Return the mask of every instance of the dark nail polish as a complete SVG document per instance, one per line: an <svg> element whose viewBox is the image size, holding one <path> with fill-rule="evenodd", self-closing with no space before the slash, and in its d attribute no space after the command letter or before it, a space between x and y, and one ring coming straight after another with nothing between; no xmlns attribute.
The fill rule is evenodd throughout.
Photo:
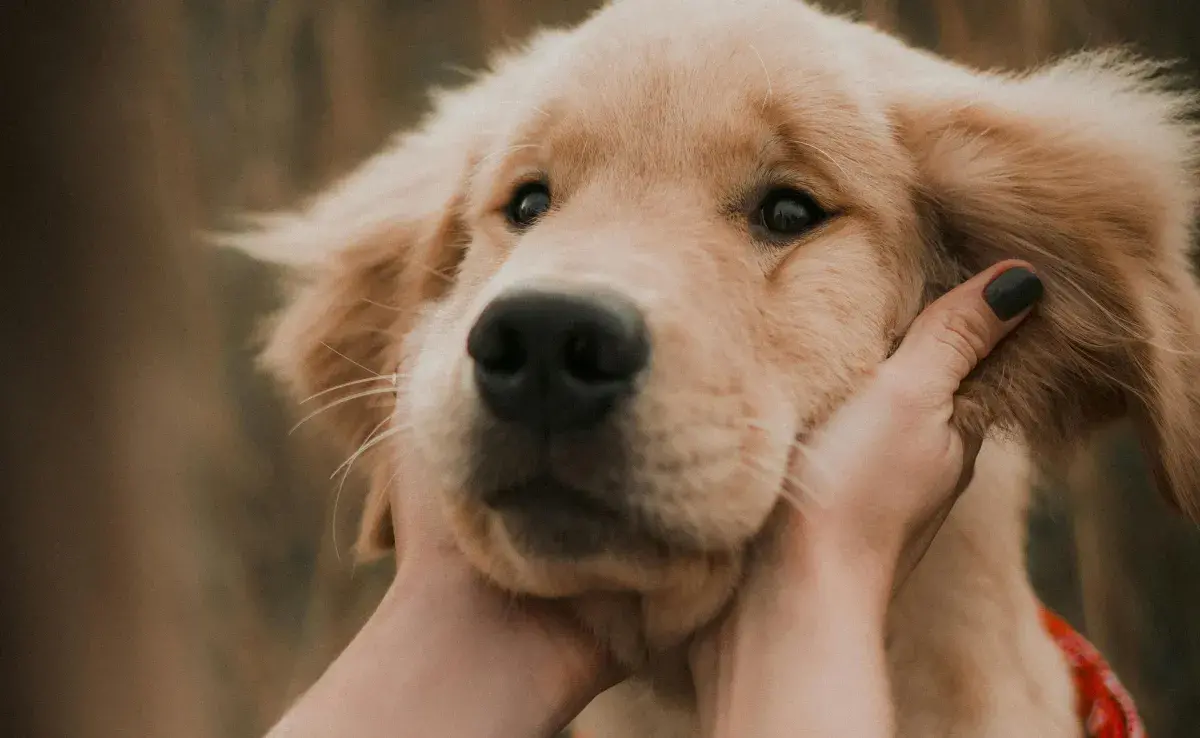
<svg viewBox="0 0 1200 738"><path fill-rule="evenodd" d="M985 301L1001 321L1011 320L1034 304L1043 294L1044 288L1042 282L1034 272L1022 267L1014 267L1005 271L993 279L985 288L983 294Z"/></svg>

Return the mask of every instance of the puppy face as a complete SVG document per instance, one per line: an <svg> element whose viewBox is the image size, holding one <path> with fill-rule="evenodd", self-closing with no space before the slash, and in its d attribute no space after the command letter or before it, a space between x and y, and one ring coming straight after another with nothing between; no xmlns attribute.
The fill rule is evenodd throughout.
<svg viewBox="0 0 1200 738"><path fill-rule="evenodd" d="M780 499L795 441L817 426L887 354L922 305L971 272L1005 256L1033 261L1049 290L1044 307L965 387L960 422L977 430L997 422L1050 452L1095 424L1133 410L1142 417L1168 493L1188 507L1198 474L1200 399L1193 388L1199 296L1183 260L1192 205L1192 132L1176 119L1182 98L1162 91L1139 66L1093 56L1023 79L984 77L910 50L890 38L791 1L705 2L615 3L575 31L545 35L465 90L442 97L435 116L301 213L243 241L253 252L306 261L311 278L276 326L267 355L270 365L307 395L359 378L357 365L400 376L395 401L370 409L350 403L336 409L335 426L354 444L391 422L401 443L377 477L415 480L445 503L464 553L500 586L544 596L574 596L596 613L613 600L632 604L640 618L638 648L668 646L712 614L735 584L742 553ZM388 544L387 493L380 488L368 509L364 541Z"/></svg>
<svg viewBox="0 0 1200 738"><path fill-rule="evenodd" d="M758 530L777 499L793 443L842 398L861 374L879 361L920 296L913 209L905 203L909 163L890 137L883 109L855 93L856 81L837 65L817 64L793 42L747 46L721 22L696 28L686 41L648 32L637 44L611 51L585 36L568 59L530 71L541 76L494 133L468 180L460 212L465 246L455 283L408 340L399 415L410 425L414 456L432 467L466 548L481 567L509 587L548 596L569 596L599 589L657 590L677 582L679 568L727 568L735 552ZM628 10L590 28L598 41L630 20ZM707 63L690 45L718 52L720 63Z"/></svg>

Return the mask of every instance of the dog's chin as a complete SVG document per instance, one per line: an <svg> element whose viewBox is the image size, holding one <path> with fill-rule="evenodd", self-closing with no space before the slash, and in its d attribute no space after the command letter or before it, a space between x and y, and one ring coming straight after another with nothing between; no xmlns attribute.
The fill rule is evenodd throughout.
<svg viewBox="0 0 1200 738"><path fill-rule="evenodd" d="M451 515L459 535L459 546L475 568L495 586L518 595L569 601L581 623L611 649L615 659L630 669L639 668L650 654L674 649L722 610L741 578L744 550L706 553L675 551L668 557L647 552L662 544L647 543L625 550L592 551L567 558L558 544L546 544L539 537L536 543L522 533L511 533L503 515L481 506L461 506ZM544 545L552 545L552 555L537 553Z"/></svg>
<svg viewBox="0 0 1200 738"><path fill-rule="evenodd" d="M673 533L656 529L623 510L573 490L563 490L540 479L541 489L508 489L458 500L450 509L460 548L478 571L498 587L517 594L573 601L580 619L607 644L622 663L635 668L648 653L674 648L721 610L741 577L744 547L704 549Z"/></svg>

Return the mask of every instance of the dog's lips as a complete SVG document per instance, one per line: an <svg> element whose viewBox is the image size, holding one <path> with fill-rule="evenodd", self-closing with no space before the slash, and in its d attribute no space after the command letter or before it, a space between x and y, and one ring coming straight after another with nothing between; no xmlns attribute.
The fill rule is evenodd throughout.
<svg viewBox="0 0 1200 738"><path fill-rule="evenodd" d="M539 476L520 483L501 488L483 496L482 501L502 522L513 544L528 554L558 559L586 558L605 551L628 550L645 546L646 532L641 530L632 513L594 493L567 484L550 476Z"/></svg>
<svg viewBox="0 0 1200 738"><path fill-rule="evenodd" d="M497 489L484 497L485 505L499 512L534 517L565 517L574 516L607 519L617 522L626 518L614 505L602 500L592 493L564 483L548 475L544 475L522 482Z"/></svg>

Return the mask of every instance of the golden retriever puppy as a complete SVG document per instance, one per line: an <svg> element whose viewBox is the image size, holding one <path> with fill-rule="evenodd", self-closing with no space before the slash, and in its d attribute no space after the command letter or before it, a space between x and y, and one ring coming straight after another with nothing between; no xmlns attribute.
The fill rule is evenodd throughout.
<svg viewBox="0 0 1200 738"><path fill-rule="evenodd" d="M786 469L799 444L889 352L922 307L965 276L1005 256L1030 260L1047 286L1041 307L963 386L961 423L991 430L971 487L891 610L888 645L902 736L1080 736L1067 664L1043 628L1022 560L1031 471L1038 462L1059 462L1098 424L1132 414L1141 424L1165 494L1193 517L1200 509L1200 293L1185 261L1194 206L1195 131L1183 120L1192 99L1163 82L1156 67L1116 54L1083 54L1020 77L975 71L911 48L885 34L794 0L627 0L612 3L573 30L545 32L461 90L439 93L431 116L306 207L234 239L247 251L294 268L303 283L274 326L265 360L301 397L395 371L398 389L386 402L344 401L325 414L351 450L390 432L427 493L444 501L462 549L483 574L508 591L574 600L578 613L637 674L592 705L581 719L600 738L695 736L693 698L680 647L736 593L743 557L780 498ZM389 468L389 454L379 455L359 549L366 553L393 545L386 484L406 484Z"/></svg>

